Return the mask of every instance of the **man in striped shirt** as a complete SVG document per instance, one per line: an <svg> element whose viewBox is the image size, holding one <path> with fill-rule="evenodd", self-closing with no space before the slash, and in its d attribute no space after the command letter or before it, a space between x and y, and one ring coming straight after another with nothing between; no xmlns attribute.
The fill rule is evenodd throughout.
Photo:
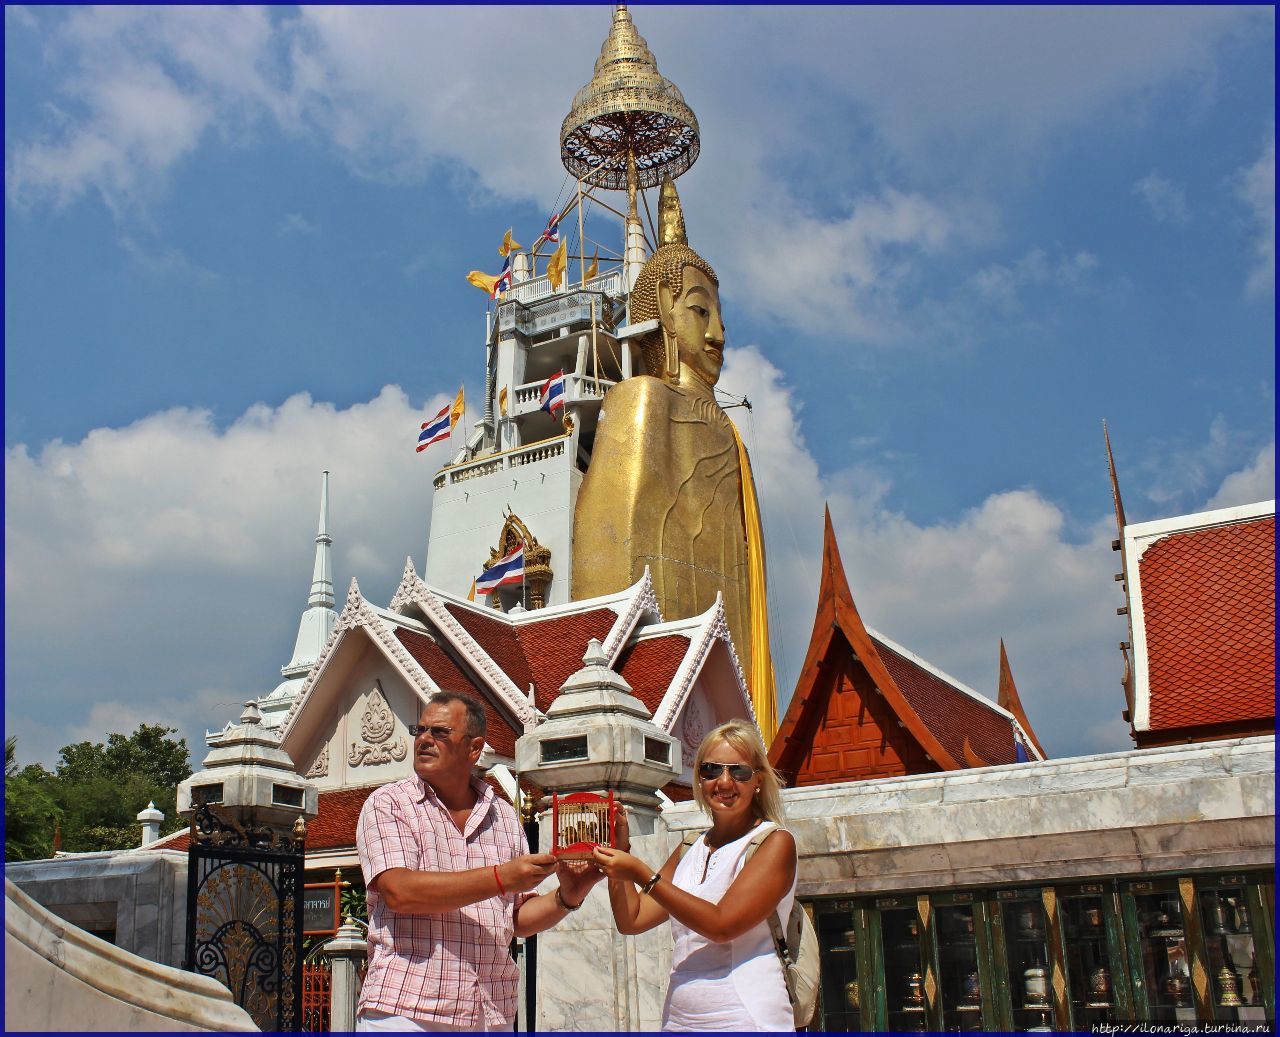
<svg viewBox="0 0 1280 1037"><path fill-rule="evenodd" d="M369 962L357 1013L357 1030L487 1031L512 1029L517 1007L518 969L508 950L513 936L529 936L553 926L578 907L602 874L585 862L573 867L548 854L531 854L514 809L472 774L485 741L486 720L483 708L473 697L442 691L431 697L413 728L415 776L380 787L364 803L357 829L357 847L366 885L369 916ZM555 870L560 884L552 893L537 895L531 891Z"/></svg>

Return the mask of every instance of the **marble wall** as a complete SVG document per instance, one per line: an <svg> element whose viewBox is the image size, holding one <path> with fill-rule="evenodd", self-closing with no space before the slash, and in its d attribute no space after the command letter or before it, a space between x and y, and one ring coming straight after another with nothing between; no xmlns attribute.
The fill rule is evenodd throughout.
<svg viewBox="0 0 1280 1037"><path fill-rule="evenodd" d="M979 769L785 790L784 801L800 851L798 893L805 898L1073 880L1100 877L1275 866L1275 739L1268 736ZM603 884L560 927L539 937L538 1030L652 1030L658 1028L672 952L668 925L633 939L615 934ZM688 830L703 830L708 823L694 803L667 807L659 824L667 830L634 840L635 852L656 868Z"/></svg>
<svg viewBox="0 0 1280 1037"><path fill-rule="evenodd" d="M257 1031L250 1015L233 1002L229 991L213 979L158 964L122 950L69 925L39 905L6 878L5 943L5 1030L59 1032Z"/></svg>
<svg viewBox="0 0 1280 1037"><path fill-rule="evenodd" d="M49 860L5 863L5 877L54 914L79 927L99 931L108 927L115 929L114 945L157 963L181 968L185 951L187 876L187 853L169 851L133 850L111 852L70 854Z"/></svg>

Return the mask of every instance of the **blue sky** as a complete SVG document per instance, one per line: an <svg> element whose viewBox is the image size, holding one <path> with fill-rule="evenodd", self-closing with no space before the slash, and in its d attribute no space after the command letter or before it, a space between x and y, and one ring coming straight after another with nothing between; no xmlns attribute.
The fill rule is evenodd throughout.
<svg viewBox="0 0 1280 1037"><path fill-rule="evenodd" d="M1107 417L1131 521L1274 497L1274 13L1272 8L637 8L634 21L702 124L702 157L679 183L692 243L719 271L731 347L722 384L756 403L747 428L762 489L780 682L789 695L813 618L823 501L830 502L854 595L869 624L993 697L1002 635L1027 709L1051 755L1125 748L1112 524L1100 422ZM61 744L163 720L194 739L276 684L306 599L320 470L331 469L336 581L385 602L410 554L421 572L439 447L415 456L416 425L461 383L480 395L485 298L463 280L470 268L493 269L504 229L528 245L566 188L557 131L608 30L609 8L5 8L6 727L24 759L52 760Z"/></svg>

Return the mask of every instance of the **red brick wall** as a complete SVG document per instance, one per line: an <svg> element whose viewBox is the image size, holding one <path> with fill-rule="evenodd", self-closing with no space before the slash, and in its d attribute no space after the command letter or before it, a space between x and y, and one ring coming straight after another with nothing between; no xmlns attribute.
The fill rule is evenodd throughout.
<svg viewBox="0 0 1280 1037"><path fill-rule="evenodd" d="M829 678L834 684L824 715L818 719L808 734L809 750L802 756L792 783L797 786L933 772L940 768L926 758L924 751L899 722L862 667L846 647Z"/></svg>

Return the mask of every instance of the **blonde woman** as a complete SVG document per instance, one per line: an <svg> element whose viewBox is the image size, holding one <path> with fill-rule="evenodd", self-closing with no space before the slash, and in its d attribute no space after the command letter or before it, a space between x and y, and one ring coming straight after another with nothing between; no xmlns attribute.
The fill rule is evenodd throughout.
<svg viewBox="0 0 1280 1037"><path fill-rule="evenodd" d="M618 930L627 936L645 932L670 919L675 943L672 968L663 1014L664 1031L794 1031L793 1014L767 920L776 911L785 926L794 899L797 855L794 838L784 830L779 778L770 766L758 730L746 721L731 721L712 730L699 746L694 763L694 797L713 823L689 848L678 847L657 872L624 849L597 848L595 859L608 878L610 901ZM746 860L746 850L756 837L757 850Z"/></svg>

